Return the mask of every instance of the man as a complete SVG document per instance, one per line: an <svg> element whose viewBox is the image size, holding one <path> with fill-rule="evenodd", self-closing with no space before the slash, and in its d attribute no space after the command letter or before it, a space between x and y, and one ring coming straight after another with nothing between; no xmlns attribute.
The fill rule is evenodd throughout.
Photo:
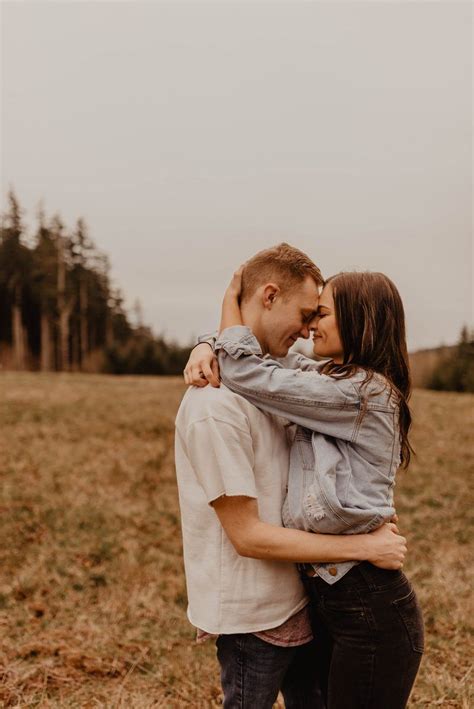
<svg viewBox="0 0 474 709"><path fill-rule="evenodd" d="M195 348L184 374L188 383L199 383L186 393L176 419L176 464L182 521L184 558L189 602L188 617L201 634L216 635L225 707L271 708L281 687L288 707L324 707L317 681L317 640L312 644L304 590L293 562L367 560L387 568L399 568L405 552L405 540L395 533L394 525L386 525L371 535L325 536L282 527L281 510L286 491L289 462L289 451L284 422L260 411L238 395L219 385L216 365L207 343ZM259 339L263 352L281 358L288 357L287 366L297 366L298 356L287 352L298 337L309 337L308 325L317 306L322 277L318 269L304 253L285 243L257 254L245 266L241 304L243 320Z"/></svg>

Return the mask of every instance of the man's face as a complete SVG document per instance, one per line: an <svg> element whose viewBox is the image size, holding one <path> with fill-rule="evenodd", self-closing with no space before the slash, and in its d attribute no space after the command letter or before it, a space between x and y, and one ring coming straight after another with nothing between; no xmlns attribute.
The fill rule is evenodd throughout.
<svg viewBox="0 0 474 709"><path fill-rule="evenodd" d="M305 280L293 288L284 296L277 294L270 310L266 311L262 321L266 352L275 357L284 357L297 339L301 337L309 338L309 323L313 318L318 305L319 289L314 280L309 275Z"/></svg>

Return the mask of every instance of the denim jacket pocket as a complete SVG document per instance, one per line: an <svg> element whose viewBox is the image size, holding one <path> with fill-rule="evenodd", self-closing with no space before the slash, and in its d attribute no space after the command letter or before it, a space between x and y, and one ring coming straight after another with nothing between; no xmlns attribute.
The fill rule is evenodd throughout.
<svg viewBox="0 0 474 709"><path fill-rule="evenodd" d="M414 652L423 653L424 649L424 631L422 613L414 589L411 589L407 595L399 599L391 602L400 616L404 624Z"/></svg>

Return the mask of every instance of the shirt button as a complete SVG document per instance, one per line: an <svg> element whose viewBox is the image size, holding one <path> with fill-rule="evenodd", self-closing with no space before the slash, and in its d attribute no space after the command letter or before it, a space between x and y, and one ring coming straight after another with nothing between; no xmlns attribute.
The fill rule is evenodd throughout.
<svg viewBox="0 0 474 709"><path fill-rule="evenodd" d="M337 573L337 568L333 567L330 567L328 570L330 575L335 576L336 576L338 572Z"/></svg>

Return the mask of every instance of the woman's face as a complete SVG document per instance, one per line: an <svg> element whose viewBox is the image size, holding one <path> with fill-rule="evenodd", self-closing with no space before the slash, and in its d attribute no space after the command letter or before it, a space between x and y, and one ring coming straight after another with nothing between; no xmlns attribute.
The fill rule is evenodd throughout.
<svg viewBox="0 0 474 709"><path fill-rule="evenodd" d="M333 297L331 284L329 282L324 288L319 299L319 303L316 315L310 323L309 326L313 333L313 350L316 355L323 358L329 358L333 359L335 363L343 363L343 348L337 324Z"/></svg>

